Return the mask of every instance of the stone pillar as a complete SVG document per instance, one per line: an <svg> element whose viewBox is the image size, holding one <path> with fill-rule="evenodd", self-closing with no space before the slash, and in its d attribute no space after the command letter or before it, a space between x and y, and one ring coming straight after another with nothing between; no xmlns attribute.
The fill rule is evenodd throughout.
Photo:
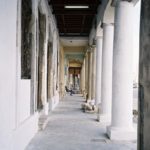
<svg viewBox="0 0 150 150"><path fill-rule="evenodd" d="M83 62L82 75L82 90L84 96L85 88L85 58Z"/></svg>
<svg viewBox="0 0 150 150"><path fill-rule="evenodd" d="M48 28L46 22L46 16L40 13L39 14L39 34L40 32L39 37L39 63L38 67L39 65L38 83L39 81L38 86L39 84L38 95L39 102L38 106L40 110L41 109L43 108L43 110L42 111L44 115L48 115L48 111L47 94L47 40Z"/></svg>
<svg viewBox="0 0 150 150"><path fill-rule="evenodd" d="M95 104L98 105L101 101L101 75L102 61L102 37L97 37L96 46L96 82L95 97Z"/></svg>
<svg viewBox="0 0 150 150"><path fill-rule="evenodd" d="M82 95L83 92L82 91L83 88L82 85L82 76L83 72L82 74L83 70L83 63L82 65L80 75L80 88L79 89Z"/></svg>
<svg viewBox="0 0 150 150"><path fill-rule="evenodd" d="M88 53L88 99L89 101L92 100L92 90L91 92L92 88L92 66L93 68L92 63L92 54L91 49Z"/></svg>
<svg viewBox="0 0 150 150"><path fill-rule="evenodd" d="M85 58L83 61L81 72L80 79L81 91L84 97L85 87Z"/></svg>
<svg viewBox="0 0 150 150"><path fill-rule="evenodd" d="M84 94L85 98L87 98L88 90L88 53L86 53L85 58L85 96Z"/></svg>
<svg viewBox="0 0 150 150"><path fill-rule="evenodd" d="M96 77L95 79L96 75L96 50L95 46L92 50L93 55L92 56L92 81L91 85L92 83L91 96L92 100L96 101L95 100L95 85Z"/></svg>
<svg viewBox="0 0 150 150"><path fill-rule="evenodd" d="M53 54L52 43L49 43L48 50L48 62L47 75L48 75L47 78L48 81L46 82L48 83L47 90L48 92L47 93L48 101L50 105L50 111L52 108L51 104L52 105L53 90L53 61L52 63L53 59Z"/></svg>
<svg viewBox="0 0 150 150"><path fill-rule="evenodd" d="M53 58L54 64L54 75L53 79L54 83L54 88L53 86L54 90L53 88L54 92L54 97L56 94L57 88L56 90L57 82L57 41L56 43L57 38L55 39L54 37L55 40L53 42L54 48L53 46L54 54L54 60Z"/></svg>
<svg viewBox="0 0 150 150"><path fill-rule="evenodd" d="M64 94L65 90L64 92L65 88L64 90L65 86L64 79L65 78L64 75L64 64L65 66L64 61L64 51L62 46L60 49L60 72L59 70L60 74L59 72L60 86L60 92L61 100L63 98L65 93Z"/></svg>
<svg viewBox="0 0 150 150"><path fill-rule="evenodd" d="M103 37L102 60L102 77L101 100L101 104L100 113L101 111L100 117L100 121L109 122L111 121L111 113L112 95L112 70L113 46L113 42L114 28L113 24L104 24L103 31Z"/></svg>
<svg viewBox="0 0 150 150"><path fill-rule="evenodd" d="M42 93L43 107L43 113L44 115L48 115L49 107L49 105L47 101L47 45L45 46L45 50L43 51L45 51L43 55L44 55L43 58L43 65L42 63L43 67L43 71L42 74L43 72L43 76L42 79L43 81L42 85L43 83L42 88ZM46 44L47 44L46 42L45 45Z"/></svg>
<svg viewBox="0 0 150 150"><path fill-rule="evenodd" d="M115 23L114 42L113 63L113 81L112 85L113 89L112 94L112 121L111 126L107 128L107 132L110 139L115 140L133 140L137 137L133 129L132 122L132 94L133 84L132 79L133 81L132 74L132 18L132 11L133 7L132 3L130 3L126 1L121 1L117 4L116 8L115 17Z"/></svg>

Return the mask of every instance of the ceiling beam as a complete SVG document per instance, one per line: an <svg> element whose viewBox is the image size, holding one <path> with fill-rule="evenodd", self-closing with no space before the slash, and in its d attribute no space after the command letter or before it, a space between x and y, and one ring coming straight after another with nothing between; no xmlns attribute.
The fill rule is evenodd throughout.
<svg viewBox="0 0 150 150"><path fill-rule="evenodd" d="M82 20L81 31L80 30L81 34L83 32L83 28L86 29L84 28L85 20L86 16L84 14ZM88 27L88 29L89 29L89 28Z"/></svg>
<svg viewBox="0 0 150 150"><path fill-rule="evenodd" d="M60 7L66 5L72 5L70 6L74 5L81 6L79 5L83 5L94 6L98 6L96 5L100 3L92 3L94 2L90 3L73 3L75 4L71 3L51 3L50 1L49 5L57 6Z"/></svg>
<svg viewBox="0 0 150 150"><path fill-rule="evenodd" d="M64 27L62 24L57 24L59 28L65 28L76 29L80 29L81 31L82 25L78 26L72 26L71 24ZM88 26L84 25L83 29L87 29L91 28L92 25L91 24Z"/></svg>
<svg viewBox="0 0 150 150"><path fill-rule="evenodd" d="M64 28L63 29L66 34L65 23L64 14L63 16L62 14L63 26Z"/></svg>
<svg viewBox="0 0 150 150"><path fill-rule="evenodd" d="M89 35L89 33L81 33L83 34L77 33L78 34L74 33L69 33L63 34L65 33L59 33L61 37L88 37Z"/></svg>
<svg viewBox="0 0 150 150"><path fill-rule="evenodd" d="M64 2L62 3L54 1L49 1L49 5L61 6L68 5L89 5L94 6L92 5L97 5L101 4L101 1L97 0L93 1L95 0L88 2L83 1L77 2L78 1L74 2Z"/></svg>
<svg viewBox="0 0 150 150"><path fill-rule="evenodd" d="M118 2L122 0L112 0L112 4L110 5L115 6L116 6L117 2ZM135 1L133 0L124 0L130 2ZM137 0L137 1L138 1L139 0Z"/></svg>
<svg viewBox="0 0 150 150"><path fill-rule="evenodd" d="M68 15L66 14L71 15L94 15L98 12L95 10L91 10L93 11L89 10L90 11L86 10L76 10L78 11L74 10L56 10L58 11L53 10L53 14L58 15Z"/></svg>
<svg viewBox="0 0 150 150"><path fill-rule="evenodd" d="M92 21L95 16L97 13L97 9L102 0L48 0L49 4L50 5L51 5L53 12L52 12L55 16L57 20L57 26L59 30L60 36L65 36L70 37L74 36L78 37L80 36L85 37L89 36L89 33L92 25ZM72 5L70 6L76 5L80 6L84 5L88 5L90 7L86 9L65 9L64 6L66 5Z"/></svg>
<svg viewBox="0 0 150 150"><path fill-rule="evenodd" d="M79 27L70 27L72 26L68 27L70 26L66 27L63 27L59 26L60 29L66 28L67 29L80 29L81 31L81 26ZM92 27L84 27L84 29L90 29Z"/></svg>

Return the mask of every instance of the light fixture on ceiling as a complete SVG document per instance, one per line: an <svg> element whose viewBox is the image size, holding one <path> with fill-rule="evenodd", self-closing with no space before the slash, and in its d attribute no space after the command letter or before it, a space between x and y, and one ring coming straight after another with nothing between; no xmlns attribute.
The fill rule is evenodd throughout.
<svg viewBox="0 0 150 150"><path fill-rule="evenodd" d="M82 5L84 6L78 5L65 5L64 8L67 9L88 9L90 7L87 5Z"/></svg>

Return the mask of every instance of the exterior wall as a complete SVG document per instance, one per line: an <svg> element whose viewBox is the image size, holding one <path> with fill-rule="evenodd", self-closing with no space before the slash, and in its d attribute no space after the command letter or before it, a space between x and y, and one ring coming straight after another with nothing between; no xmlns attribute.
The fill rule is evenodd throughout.
<svg viewBox="0 0 150 150"><path fill-rule="evenodd" d="M16 125L16 74L16 28L17 0L1 0L0 3L0 20L1 18L0 27L0 53L1 51L0 60L0 102L1 100L0 107L0 149L5 150L10 150L12 146L12 141L11 143L12 135L12 130L15 129ZM8 20L8 16L10 16L9 18ZM9 39L8 37L9 34Z"/></svg>
<svg viewBox="0 0 150 150"><path fill-rule="evenodd" d="M59 80L58 75L59 77L58 73L59 74L58 70L59 66L58 60L58 56L59 46L58 48L59 41L58 34L56 29L55 22L53 22L50 18L49 22L50 26L50 34L51 32L49 39L52 43L52 57L51 64L52 62L51 67L52 67L51 70L52 71L51 74L52 80L51 78L51 83L52 87L51 92L52 97L51 98L49 101L49 107L50 111L54 110L57 105L58 105L59 101L59 84L58 86L59 81L57 80ZM49 13L52 15L50 11Z"/></svg>
<svg viewBox="0 0 150 150"><path fill-rule="evenodd" d="M45 86L44 86L42 94L46 103L47 101L49 106L48 108L50 112L52 110L58 105L59 101L59 93L57 88L56 90L56 86L58 78L57 79L58 74L57 70L58 66L57 59L57 54L59 49L58 48L59 40L58 36L59 37L56 26L55 19L50 9L49 8L48 4L46 0L42 1L39 1L40 7L40 11L44 14L46 15L46 33L45 44L45 52L46 52L44 60L45 60L44 69L45 74L43 80ZM52 44L52 61L51 59L52 67L51 71L52 79L52 83L51 81L52 89L52 97L49 99L47 96L47 69L50 69L48 68L47 67L47 53L48 43L51 42ZM38 16L38 14L35 15ZM38 18L37 19L38 21Z"/></svg>
<svg viewBox="0 0 150 150"><path fill-rule="evenodd" d="M37 107L36 101L37 97L37 83L36 85L37 77L37 59L38 31L37 29L38 25L38 10L39 0L32 0L32 11L33 15L31 28L32 32L32 54L31 69L32 67L31 79L21 79L21 1L17 0L0 0L0 20L1 18L0 27L0 49L1 53L0 58L0 101L1 101L0 108L0 150L23 150L38 130L38 120L39 116L36 111ZM55 42L57 43L58 39L58 35L57 30L55 24L55 20L50 10L46 0L41 2L41 7L46 15L47 19L47 30L50 25L51 34L55 30L56 32L56 37ZM47 47L48 40L53 38L53 33L50 38L48 33L50 32L48 29L47 31L46 37L45 48ZM59 102L59 94L56 93L54 96L55 101ZM57 49L54 49L56 55L57 53ZM47 65L45 65L45 70L47 70ZM57 62L55 66L57 68ZM47 92L46 89L45 87L45 92Z"/></svg>
<svg viewBox="0 0 150 150"><path fill-rule="evenodd" d="M38 130L38 121L39 117L38 113L35 113L35 114L29 117L16 128L17 129L13 131L12 134L12 144L13 144L12 148L8 149L5 150L21 150L25 149L25 148ZM7 139L8 138L4 139L8 142ZM9 146L9 143L7 143L8 144Z"/></svg>
<svg viewBox="0 0 150 150"><path fill-rule="evenodd" d="M0 31L1 32L0 37L0 46L1 54L0 63L1 69L0 80L0 90L1 88L0 97L1 102L0 109L0 122L1 122L0 127L0 149L6 150L10 150L13 149L17 150L17 148L15 144L15 139L16 139L22 135L22 141L24 138L22 133L21 133L17 135L18 130L22 128L23 121L26 125L27 121L25 120L28 118L30 121L30 80L21 80L21 67L20 69L21 63L20 46L21 44L19 40L18 42L18 38L20 38L20 32L16 29L20 29L20 25L17 21L18 18L17 13L20 12L20 8L19 3L15 0L11 1L9 0L5 0L7 1L2 1L0 2L1 12L0 19L2 19ZM34 131L33 130L29 133L27 128L25 128L24 132L32 138L32 134L36 132ZM32 124L33 127L36 131L37 123L35 120L36 125ZM11 16L9 19L6 17ZM17 145L19 146L19 142ZM8 37L9 34L9 39Z"/></svg>
<svg viewBox="0 0 150 150"><path fill-rule="evenodd" d="M16 24L17 28L16 34L17 33L16 39L17 45L16 50L16 57L17 55L16 62L17 66L16 67L16 76L17 76L16 80L17 84L16 89L16 112L17 110L16 114L17 126L18 126L23 122L29 117L30 117L30 106L31 96L30 98L31 92L31 80L29 79L21 79L21 1L18 1L17 4L18 8L17 9L17 26Z"/></svg>
<svg viewBox="0 0 150 150"><path fill-rule="evenodd" d="M60 69L59 80L60 78L59 83L60 84L59 87L61 99L63 97L65 93L65 89L64 76L64 50L61 44L60 51Z"/></svg>

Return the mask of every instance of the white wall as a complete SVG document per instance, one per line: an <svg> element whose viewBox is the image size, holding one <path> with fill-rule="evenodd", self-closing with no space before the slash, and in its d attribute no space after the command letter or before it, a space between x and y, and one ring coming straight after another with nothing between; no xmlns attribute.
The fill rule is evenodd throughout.
<svg viewBox="0 0 150 150"><path fill-rule="evenodd" d="M30 103L31 97L30 80L19 80L18 91L18 113L17 111L18 115L18 124L22 123L24 121L29 117L30 117Z"/></svg>
<svg viewBox="0 0 150 150"><path fill-rule="evenodd" d="M38 0L32 0L33 4L32 9L33 7L33 14L32 23L31 27L33 32L33 40L32 51L32 80L25 79L21 79L21 0L0 0L0 60L0 150L23 150L28 143L38 130L38 113L33 113L32 116L30 111L31 103L32 99L35 103L36 95L36 58L35 60L36 54L36 36L37 32L36 27L36 19L38 20L37 13L38 15ZM51 24L51 34L55 29L57 37L56 43L58 39L58 35L55 23L55 19L50 11L46 0L42 1L42 7L47 17L47 29L49 24ZM54 104L54 108L59 101L59 95L56 91L53 99L54 99L55 103ZM49 33L45 39L48 40ZM57 49L55 49L55 54L57 54ZM51 39L54 37L51 35ZM47 42L46 44L45 48L47 46Z"/></svg>
<svg viewBox="0 0 150 150"><path fill-rule="evenodd" d="M29 139L31 139L37 130L38 121L38 114L34 115L34 117L30 117L30 95L31 97L30 90L30 80L21 80L21 35L20 17L21 11L20 7L21 1L15 0L1 0L0 3L0 53L1 51L0 60L0 150L22 150L25 145ZM19 140L20 136L23 142L23 143ZM16 147L22 148L20 149ZM19 144L22 143L22 145Z"/></svg>
<svg viewBox="0 0 150 150"><path fill-rule="evenodd" d="M21 1L18 1L17 16L17 34L17 41L16 54L17 58L16 61L17 67L16 65L17 72L16 70L17 79L16 77L17 83L17 89L16 106L16 110L17 110L16 114L17 126L20 124L30 116L30 109L31 93L31 86L30 84L31 80L29 79L21 79Z"/></svg>
<svg viewBox="0 0 150 150"><path fill-rule="evenodd" d="M17 0L1 0L0 3L0 54L0 103L0 149L3 150L10 150L12 145L11 144L11 133L12 129L14 129L16 125L16 97L16 23L17 5Z"/></svg>
<svg viewBox="0 0 150 150"><path fill-rule="evenodd" d="M33 136L37 130L38 124L37 119L38 121L38 115L33 116L35 117L30 117L30 80L21 80L21 32L21 28L20 23L21 17L19 12L21 12L20 6L21 2L17 3L17 0L2 0L0 3L0 21L1 19L0 26L0 49L1 53L0 58L0 100L1 101L0 108L0 149L3 150L12 150L10 149L18 150L22 149ZM21 142L20 137L22 137L22 141Z"/></svg>

